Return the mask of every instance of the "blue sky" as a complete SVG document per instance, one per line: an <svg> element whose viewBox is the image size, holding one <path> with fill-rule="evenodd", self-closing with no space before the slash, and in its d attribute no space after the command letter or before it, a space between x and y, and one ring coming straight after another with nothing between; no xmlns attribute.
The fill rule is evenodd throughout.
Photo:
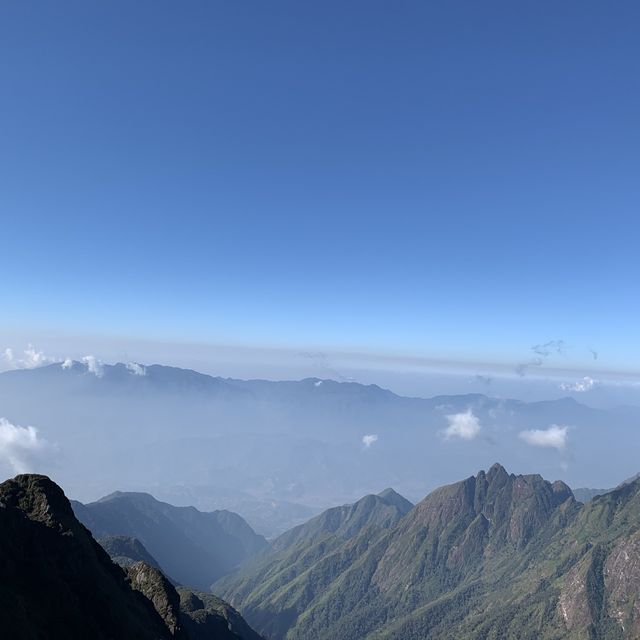
<svg viewBox="0 0 640 640"><path fill-rule="evenodd" d="M638 371L638 206L640 202L640 39L636 38L640 6L633 2L161 2L4 3L0 10L0 209L2 256L0 333L41 331L296 348L305 346L514 363L530 357L531 346L551 340L565 340L562 366Z"/></svg>

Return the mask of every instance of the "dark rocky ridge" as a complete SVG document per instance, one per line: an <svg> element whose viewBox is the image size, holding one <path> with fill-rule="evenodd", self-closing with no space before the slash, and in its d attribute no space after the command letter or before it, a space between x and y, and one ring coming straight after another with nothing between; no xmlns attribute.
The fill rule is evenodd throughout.
<svg viewBox="0 0 640 640"><path fill-rule="evenodd" d="M69 503L60 488L44 476L22 475L0 484L0 602L3 636L13 638L53 638L109 640L113 638L149 639L170 638L171 634L149 601L134 592L128 583L122 570L111 562L108 555L75 518Z"/></svg>
<svg viewBox="0 0 640 640"><path fill-rule="evenodd" d="M188 607L182 612L181 597L189 598L188 591L179 594L160 570L141 561L131 563L125 571L111 561L107 553L75 517L69 502L60 488L47 477L36 475L21 475L0 485L0 621L3 637L30 640L84 640L143 639L156 640L259 640L259 638L230 606L220 601L219 606ZM143 546L117 540L113 548L120 553L124 549L149 556Z"/></svg>

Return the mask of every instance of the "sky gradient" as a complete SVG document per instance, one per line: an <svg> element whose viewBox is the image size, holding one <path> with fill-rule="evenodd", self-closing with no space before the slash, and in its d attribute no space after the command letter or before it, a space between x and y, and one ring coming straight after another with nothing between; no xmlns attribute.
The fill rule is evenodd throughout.
<svg viewBox="0 0 640 640"><path fill-rule="evenodd" d="M0 210L2 250L0 337L40 335L45 331L179 341L410 354L436 358L518 364L533 358L532 346L563 340L558 367L638 371L638 254L640 187L640 41L637 36L640 5L630 2L275 2L117 2L4 3L0 11Z"/></svg>

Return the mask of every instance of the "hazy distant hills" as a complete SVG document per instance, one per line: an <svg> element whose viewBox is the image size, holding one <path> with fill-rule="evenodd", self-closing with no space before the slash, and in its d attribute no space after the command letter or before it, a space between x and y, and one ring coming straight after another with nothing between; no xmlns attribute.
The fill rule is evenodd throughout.
<svg viewBox="0 0 640 640"><path fill-rule="evenodd" d="M217 598L180 588L179 593L158 569L142 561L131 562L125 570L112 562L107 554L75 517L69 503L61 489L45 476L21 475L0 485L0 632L3 637L28 640L87 640L111 640L115 638L122 640L260 640L260 636L252 630L232 607ZM141 544L129 544L121 540L119 550L148 556Z"/></svg>
<svg viewBox="0 0 640 640"><path fill-rule="evenodd" d="M149 494L116 492L96 502L85 505L74 501L72 505L76 516L101 541L107 536L107 548L112 556L131 555L126 549L119 553L115 546L124 543L109 536L123 536L140 541L166 574L181 584L205 590L215 581L267 546L265 539L255 533L241 517L228 511L204 513L192 507L177 507L158 501Z"/></svg>
<svg viewBox="0 0 640 640"><path fill-rule="evenodd" d="M613 491L615 488L604 489L582 488L578 488L573 490L574 495L579 502L587 502L597 496ZM620 483L617 488L632 483L640 478L640 472Z"/></svg>
<svg viewBox="0 0 640 640"><path fill-rule="evenodd" d="M173 504L192 505L207 511L224 508L240 513L260 533L272 538L329 506L349 502L388 485L414 500L436 486L464 475L469 468L482 468L496 458L519 470L534 469L550 477L562 476L572 486L610 486L612 477L636 470L635 452L640 446L636 409L628 406L609 411L590 408L569 398L531 403L472 394L418 398L403 397L376 386L311 378L298 381L233 380L160 365L88 365L80 362L0 373L0 415L16 425L34 425L46 447L34 449L35 467L47 471L83 502L92 501L115 486L150 493ZM520 437L523 431L547 430L555 424L567 428L563 442L534 444ZM473 425L473 432L455 430L460 421ZM13 470L0 468L8 476Z"/></svg>
<svg viewBox="0 0 640 640"><path fill-rule="evenodd" d="M573 640L637 639L640 632L640 480L627 484L582 506L563 482L547 482L538 475L515 476L496 464L490 470L436 490L388 527L363 527L354 535L342 540L319 529L311 536L296 538L289 547L264 554L215 585L216 592L229 599L257 629L274 640L382 640L454 639Z"/></svg>
<svg viewBox="0 0 640 640"><path fill-rule="evenodd" d="M97 539L98 543L109 555L113 561L123 567L131 566L137 562L143 562L152 567L161 570L160 565L146 549L138 539L130 536L114 535L107 535Z"/></svg>

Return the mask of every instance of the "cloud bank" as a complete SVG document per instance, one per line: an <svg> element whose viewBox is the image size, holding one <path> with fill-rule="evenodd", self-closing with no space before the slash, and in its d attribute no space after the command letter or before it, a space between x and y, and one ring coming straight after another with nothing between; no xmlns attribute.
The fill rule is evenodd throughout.
<svg viewBox="0 0 640 640"><path fill-rule="evenodd" d="M104 373L104 369L102 361L95 357L96 356L89 355L82 357L82 361L87 367L87 371L93 374L97 377L102 377Z"/></svg>
<svg viewBox="0 0 640 640"><path fill-rule="evenodd" d="M37 429L32 426L25 427L14 425L5 418L0 418L0 466L7 466L13 473L26 473L36 471L46 455L49 448L48 443L39 436Z"/></svg>
<svg viewBox="0 0 640 640"><path fill-rule="evenodd" d="M465 440L472 440L481 432L481 426L478 418L470 409L463 413L448 415L446 417L449 423L448 427L443 431L445 439L458 438Z"/></svg>
<svg viewBox="0 0 640 640"><path fill-rule="evenodd" d="M138 363L134 362L129 362L126 367L133 375L142 376L146 376L146 368Z"/></svg>
<svg viewBox="0 0 640 640"><path fill-rule="evenodd" d="M20 354L15 354L12 348L6 348L3 353L3 359L11 368L18 369L30 369L57 362L57 360L48 356L42 351L36 349L33 345L29 343L26 349Z"/></svg>
<svg viewBox="0 0 640 640"><path fill-rule="evenodd" d="M568 440L568 426L553 425L545 430L527 430L520 432L519 437L525 441L528 445L545 448L554 448L560 451L565 448Z"/></svg>
<svg viewBox="0 0 640 640"><path fill-rule="evenodd" d="M560 389L567 391L580 392L585 392L590 390L597 386L598 381L586 375L585 377L578 381L574 383L560 383Z"/></svg>

